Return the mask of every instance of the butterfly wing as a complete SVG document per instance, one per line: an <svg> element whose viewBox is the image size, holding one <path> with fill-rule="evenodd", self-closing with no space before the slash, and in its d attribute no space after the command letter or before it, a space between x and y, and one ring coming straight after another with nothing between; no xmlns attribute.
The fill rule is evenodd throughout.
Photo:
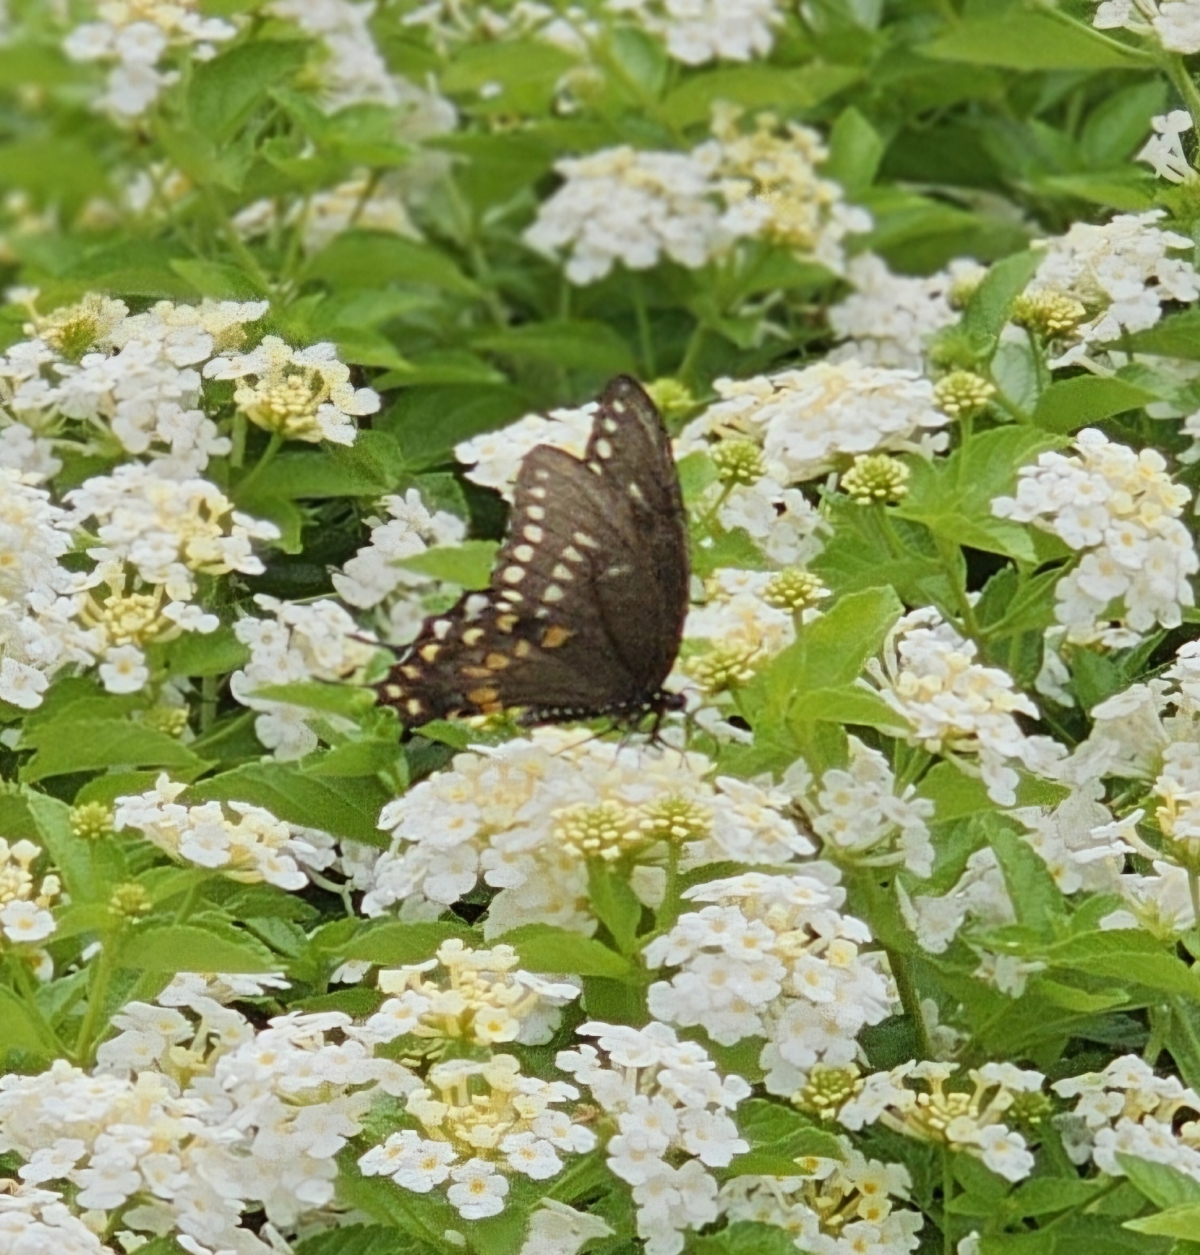
<svg viewBox="0 0 1200 1255"><path fill-rule="evenodd" d="M518 474L508 532L486 593L468 593L445 615L431 617L380 689L382 701L395 706L408 727L433 718L523 707L527 723L558 721L603 713L634 714L651 704L677 653L687 598L687 561L684 519L669 441L651 401L631 379L615 379L601 399L583 461L551 446L537 446L526 456Z"/></svg>

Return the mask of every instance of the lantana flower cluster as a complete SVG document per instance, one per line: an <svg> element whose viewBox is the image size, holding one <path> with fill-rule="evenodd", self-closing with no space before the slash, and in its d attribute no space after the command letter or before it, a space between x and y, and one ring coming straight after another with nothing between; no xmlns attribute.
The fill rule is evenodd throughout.
<svg viewBox="0 0 1200 1255"><path fill-rule="evenodd" d="M480 1047L511 1041L537 1045L550 1040L560 1021L560 1008L579 996L579 986L567 981L550 981L519 968L519 959L513 947L501 943L485 950L468 947L459 939L448 939L439 946L434 959L379 971L377 987L389 996L358 1033L362 1040L387 1043L409 1033L429 1044L457 1041Z"/></svg>
<svg viewBox="0 0 1200 1255"><path fill-rule="evenodd" d="M1074 454L1042 453L1035 467L1022 467L1015 497L997 497L992 504L997 516L1034 524L1082 554L1078 564L1056 585L1056 619L1068 629L1067 640L1079 644L1099 643L1117 647L1132 645L1157 626L1178 627L1184 609L1195 604L1189 579L1200 567L1193 537L1180 518L1191 497L1186 488L1172 481L1163 458L1155 449L1134 450L1111 441L1096 429L1086 428L1077 435Z"/></svg>
<svg viewBox="0 0 1200 1255"><path fill-rule="evenodd" d="M934 814L933 803L917 796L915 786L907 784L898 794L895 776L884 755L849 735L847 767L827 769L817 783L801 758L786 771L783 784L790 790L823 845L823 854L835 863L859 866L901 865L916 876L928 877L935 857L928 824Z"/></svg>
<svg viewBox="0 0 1200 1255"><path fill-rule="evenodd" d="M1029 1105L1026 1095L1040 1095L1045 1078L1040 1072L1019 1069L1008 1063L991 1063L967 1071L967 1078L960 1078L956 1065L931 1061L905 1063L887 1072L872 1073L863 1080L857 1093L840 1108L837 1119L852 1132L877 1122L908 1137L941 1144L980 1159L991 1170L1011 1182L1023 1180L1032 1170L1035 1162L1022 1135L1009 1127L1005 1115L1022 1102ZM969 1078L969 1088L959 1087Z"/></svg>
<svg viewBox="0 0 1200 1255"><path fill-rule="evenodd" d="M1101 1071L1066 1078L1053 1083L1050 1088L1062 1098L1077 1100L1070 1116L1055 1117L1064 1134L1064 1143L1076 1164L1090 1159L1104 1172L1116 1178L1126 1175L1119 1156L1125 1155L1169 1166L1200 1182L1200 1096L1176 1077L1158 1077L1147 1062L1130 1054L1114 1059ZM1188 1112L1193 1119L1182 1118Z"/></svg>
<svg viewBox="0 0 1200 1255"><path fill-rule="evenodd" d="M641 28L663 39L669 57L686 65L699 65L716 60L746 62L769 53L774 43L775 30L784 17L778 0L625 0L605 0L606 8L611 12L634 19Z"/></svg>
<svg viewBox="0 0 1200 1255"><path fill-rule="evenodd" d="M176 801L188 786L170 781L167 773L161 773L153 790L116 799L113 821L114 830L135 829L175 859L222 872L243 883L266 882L287 890L302 890L310 881L305 869L321 870L331 865L337 854L330 834L311 828L298 828L281 821L264 808L243 802L209 802L188 806Z"/></svg>
<svg viewBox="0 0 1200 1255"><path fill-rule="evenodd" d="M310 681L332 681L345 678L369 664L378 648L360 635L358 626L348 613L335 602L324 598L308 605L284 602L261 593L254 600L271 618L244 617L235 624L236 638L251 649L248 661L230 677L230 691L240 703L257 712L255 730L259 740L281 760L298 759L318 748L319 734L309 725L313 713L298 705L255 695L257 688ZM352 729L353 723L340 715L323 713L319 716L333 728Z"/></svg>
<svg viewBox="0 0 1200 1255"><path fill-rule="evenodd" d="M400 1187L424 1194L449 1180L445 1198L468 1221L500 1214L509 1191L509 1175L515 1172L536 1181L549 1180L565 1168L560 1153L579 1154L593 1149L597 1136L586 1124L559 1108L559 1104L579 1099L579 1089L563 1081L546 1081L522 1074L518 1059L498 1052L485 1059L447 1059L430 1067L425 1084L409 1093L405 1112L422 1127L420 1132L408 1128L392 1134L357 1161L364 1175L388 1175Z"/></svg>
<svg viewBox="0 0 1200 1255"><path fill-rule="evenodd" d="M48 873L37 879L32 869L43 853L41 847L26 838L11 842L0 836L0 933L11 943L34 943L42 941L54 932L56 923L50 908L62 892L58 874Z"/></svg>
<svg viewBox="0 0 1200 1255"><path fill-rule="evenodd" d="M866 1158L842 1136L843 1159L806 1158L797 1161L797 1175L790 1177L737 1176L726 1182L719 1193L722 1210L731 1222L751 1221L781 1228L793 1237L797 1248L818 1255L858 1255L866 1250L875 1255L906 1255L917 1248L924 1217L918 1212L894 1203L908 1200L912 1182L906 1167Z"/></svg>
<svg viewBox="0 0 1200 1255"><path fill-rule="evenodd" d="M246 1213L265 1212L269 1226L292 1227L301 1216L316 1217L333 1201L334 1157L360 1127L377 1094L401 1095L415 1087L415 1078L397 1062L376 1057L350 1034L352 1020L340 1013L280 1015L258 1031L199 976L176 977L154 1005L131 1001L117 1016L118 1035L101 1047L97 1069L92 1075L59 1059L45 1073L0 1078L0 1147L24 1161L16 1173L27 1185L71 1191L73 1209L84 1209L101 1232L113 1222L136 1235L174 1234L193 1255L231 1248L249 1255L270 1255L273 1248L240 1222ZM240 996L262 994L264 985L240 977Z"/></svg>
<svg viewBox="0 0 1200 1255"><path fill-rule="evenodd" d="M883 699L909 727L903 738L930 753L942 755L966 771L981 776L993 801L1006 806L1013 806L1018 778L1013 761L1049 775L1063 750L1048 738L1026 737L1015 715L1039 716L1035 704L1017 689L1007 672L976 662L978 647L958 633L934 608L920 609L902 617L887 636L881 659L868 662L868 672Z"/></svg>
<svg viewBox="0 0 1200 1255"><path fill-rule="evenodd" d="M588 860L615 863L628 870L634 891L647 903L661 901L670 859L685 869L724 859L755 863L787 863L812 852L812 845L780 811L786 800L747 782L724 777L708 783L713 764L701 753L663 754L632 746L615 749L579 730L544 729L527 738L456 755L449 769L421 782L382 809L379 826L392 834L392 845L376 863L361 909L373 916L400 902L403 918L431 918L481 884L496 890L484 927L489 938L525 923L546 923L589 934L597 928L588 897Z"/></svg>
<svg viewBox="0 0 1200 1255"><path fill-rule="evenodd" d="M929 453L947 448L949 416L935 406L933 385L914 371L870 366L851 360L838 363L823 361L802 369L791 369L743 380L717 379L713 385L720 399L682 431L679 443L681 455L696 449L708 450L710 440L748 439L763 448L767 471L784 485L807 481L849 464L854 455L880 451Z"/></svg>
<svg viewBox="0 0 1200 1255"><path fill-rule="evenodd" d="M669 1027L654 1021L644 1029L590 1021L576 1030L580 1035L597 1037L599 1049L589 1044L557 1053L556 1064L587 1088L616 1130L606 1141L608 1169L631 1186L637 1213L637 1229L648 1255L677 1255L684 1247L684 1233L717 1219L720 1212L717 1181L707 1169L727 1167L750 1146L740 1135L732 1114L751 1091L743 1077L732 1074L722 1078L702 1046L680 1041Z"/></svg>
<svg viewBox="0 0 1200 1255"><path fill-rule="evenodd" d="M1099 29L1125 29L1158 42L1165 51L1186 54L1200 52L1200 5L1194 0L1100 0L1092 24Z"/></svg>
<svg viewBox="0 0 1200 1255"><path fill-rule="evenodd" d="M708 882L685 891L684 899L710 905L682 916L668 933L652 941L643 952L648 968L677 968L672 978L649 987L649 1009L658 1019L687 1027L702 1025L713 1041L729 1046L749 1036L767 1039L760 1056L768 1092L787 1095L800 1087L815 1063L848 1064L857 1056L856 1036L865 1025L879 1023L891 1013L894 1001L878 955L862 949L872 938L864 922L840 911L846 896L836 869L827 863L809 862L801 874L784 877L754 873Z"/></svg>
<svg viewBox="0 0 1200 1255"><path fill-rule="evenodd" d="M163 68L175 53L184 50L195 60L208 60L216 54L214 45L235 37L238 28L218 17L205 17L197 0L176 0L169 4L139 2L135 0L104 0L96 6L99 21L85 23L73 28L62 45L68 57L78 62L96 62L108 66L106 89L96 104L120 120L132 120L146 111L165 88L179 79L179 70Z"/></svg>
<svg viewBox="0 0 1200 1255"><path fill-rule="evenodd" d="M750 133L744 132L738 111L718 110L713 119L713 137L688 153L638 150L624 145L555 163L565 182L542 206L523 238L532 248L549 256L567 251L565 274L572 283L584 285L606 277L617 262L632 270L647 270L666 258L693 270L725 256L740 239L762 239L813 257L836 272L844 267L843 242L847 235L869 230L871 219L865 211L846 205L838 184L820 177L816 169L828 154L813 130L790 122L782 131L775 115L759 114Z"/></svg>

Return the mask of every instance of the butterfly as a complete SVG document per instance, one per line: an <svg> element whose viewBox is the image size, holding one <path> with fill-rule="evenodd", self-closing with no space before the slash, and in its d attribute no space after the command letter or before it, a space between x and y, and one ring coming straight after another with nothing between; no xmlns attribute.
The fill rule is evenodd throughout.
<svg viewBox="0 0 1200 1255"><path fill-rule="evenodd" d="M653 713L655 734L666 711L682 709L682 697L661 689L678 653L688 601L689 571L685 514L669 437L653 401L631 377L614 378L599 398L583 459L550 445L535 446L520 463L507 533L486 590L468 592L447 612L429 617L377 690L381 703L395 708L405 730L434 719L517 710L519 722L527 726L607 716L617 725L635 727Z"/></svg>

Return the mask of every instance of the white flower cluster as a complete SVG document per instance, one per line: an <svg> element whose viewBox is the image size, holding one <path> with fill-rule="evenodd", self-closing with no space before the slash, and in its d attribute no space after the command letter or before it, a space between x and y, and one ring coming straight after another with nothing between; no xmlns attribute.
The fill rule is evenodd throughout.
<svg viewBox="0 0 1200 1255"><path fill-rule="evenodd" d="M723 1184L719 1198L722 1210L731 1222L748 1221L780 1227L793 1237L798 1249L818 1255L906 1255L917 1248L924 1217L919 1211L894 1207L893 1199L908 1200L912 1182L906 1167L865 1158L844 1136L840 1138L845 1156L839 1160L814 1157L797 1161L798 1173L792 1177L737 1176Z"/></svg>
<svg viewBox="0 0 1200 1255"><path fill-rule="evenodd" d="M589 41L599 34L600 28L585 8L575 5L560 6L543 3L538 0L510 0L502 9L483 4L462 5L456 0L428 0L401 16L403 26L423 28L438 53L443 56L465 43L485 43L516 39L534 39L575 55L586 55Z"/></svg>
<svg viewBox="0 0 1200 1255"><path fill-rule="evenodd" d="M343 608L327 598L310 604L289 603L261 594L255 597L256 604L273 617L261 619L248 616L235 623L236 638L250 648L250 659L230 677L230 692L242 704L259 713L254 726L259 740L281 760L298 759L318 748L319 736L307 723L313 713L298 705L255 696L256 688L310 681L340 681L369 663L376 653L376 646L355 638L359 626ZM322 712L321 719L337 729L353 726L343 717Z"/></svg>
<svg viewBox="0 0 1200 1255"><path fill-rule="evenodd" d="M260 806L234 801L225 804L238 818L231 819L220 801L188 806L175 801L188 786L173 782L162 772L152 790L115 799L113 831L132 827L175 859L223 872L243 884L264 881L290 891L306 888L310 879L303 868L321 870L330 866L337 856L332 837L321 830L295 827L279 820Z"/></svg>
<svg viewBox="0 0 1200 1255"><path fill-rule="evenodd" d="M335 344L323 341L301 350L292 349L277 336L268 335L249 353L213 359L204 368L205 378L240 381L234 393L235 404L252 422L277 436L314 443L324 440L343 445L352 445L358 433L353 418L378 412L381 402L379 394L367 387L355 389L350 382L350 369L337 359Z"/></svg>
<svg viewBox="0 0 1200 1255"><path fill-rule="evenodd" d="M866 669L885 702L910 726L904 739L932 754L939 754L966 771L981 776L992 799L1002 806L1013 806L1018 775L1011 763L1018 762L1043 775L1051 771L1063 749L1049 738L1025 737L1015 716L1020 713L1037 719L1039 711L1030 699L1014 688L1012 678L1004 671L975 662L978 648L942 619L937 609L925 608L902 617L887 636L881 660L870 660Z"/></svg>
<svg viewBox="0 0 1200 1255"><path fill-rule="evenodd" d="M611 12L632 17L641 28L663 39L670 58L687 65L700 65L716 60L744 62L768 55L774 43L774 29L784 21L784 9L779 0L605 0L605 7Z"/></svg>
<svg viewBox="0 0 1200 1255"><path fill-rule="evenodd" d="M658 754L647 748L598 742L586 730L549 728L499 746L456 755L449 769L421 782L382 809L378 826L392 833L392 845L373 868L374 883L361 904L365 915L377 915L400 902L406 918L433 917L481 884L499 891L490 904L484 935L495 936L526 923L545 923L589 934L597 927L588 899L588 859L620 860L630 868L632 889L647 903L662 901L667 853L681 844L680 863L685 869L720 860L783 865L812 851L811 843L779 812L786 799L727 776L708 783L713 764L702 753Z"/></svg>
<svg viewBox="0 0 1200 1255"><path fill-rule="evenodd" d="M1008 1127L1003 1118L1022 1094L1039 1094L1045 1078L1040 1072L1019 1069L1009 1063L989 1063L966 1073L973 1085L970 1094L944 1088L958 1070L956 1065L931 1061L907 1062L887 1072L868 1074L855 1095L841 1107L837 1119L852 1132L876 1122L914 1139L939 1143L979 1159L994 1172L1012 1182L1026 1178L1034 1167L1034 1159L1021 1135ZM921 1083L923 1088L914 1088L911 1082Z"/></svg>
<svg viewBox="0 0 1200 1255"><path fill-rule="evenodd" d="M352 606L367 609L386 601L390 624L389 638L394 642L410 640L415 636L427 613L420 600L421 594L435 586L427 578L397 565L404 559L416 556L433 546L458 544L465 538L466 526L460 518L444 510L430 511L423 502L418 488L410 488L404 496L387 495L379 502L390 517L385 521L373 520L369 543L346 562L341 572L334 571L331 577L334 587L343 600Z"/></svg>
<svg viewBox="0 0 1200 1255"><path fill-rule="evenodd" d="M1111 1061L1102 1072L1071 1077L1052 1083L1051 1088L1063 1098L1078 1098L1070 1119L1076 1126L1069 1140L1064 1138L1075 1162L1082 1163L1090 1157L1101 1170L1112 1176L1126 1175L1118 1156L1125 1155L1164 1164L1200 1182L1200 1096L1174 1076L1158 1077L1146 1062L1133 1055L1125 1055ZM1186 1121L1179 1117L1183 1110L1197 1117Z"/></svg>
<svg viewBox="0 0 1200 1255"><path fill-rule="evenodd" d="M1110 831L1114 816L1099 799L1103 797L1103 785L1089 772L1089 778L1083 784L1072 787L1069 795L1052 809L1034 806L1015 809L1009 812L1027 830L1026 841L1039 854L1063 894L1072 894L1082 890L1094 892L1117 892L1117 877L1125 863L1126 845Z"/></svg>
<svg viewBox="0 0 1200 1255"><path fill-rule="evenodd" d="M407 1099L406 1113L421 1124L427 1137L409 1128L396 1132L358 1159L363 1175L387 1175L400 1187L424 1194L449 1180L445 1198L468 1221L497 1215L504 1209L511 1172L539 1182L557 1175L565 1166L559 1152L582 1154L594 1148L597 1135L580 1120L574 1120L556 1105L579 1098L579 1091L568 1083L523 1076L518 1060L508 1054L496 1054L485 1060L447 1059L430 1068L425 1085L413 1089Z"/></svg>
<svg viewBox="0 0 1200 1255"><path fill-rule="evenodd" d="M690 650L683 663L684 672L712 691L749 679L758 668L793 642L795 638L795 622L792 614L769 604L763 597L772 579L772 573L722 567L704 583L704 602L690 610L685 624L684 637ZM692 647L705 646L702 651Z"/></svg>
<svg viewBox="0 0 1200 1255"><path fill-rule="evenodd" d="M307 35L323 44L325 54L319 69L321 94L325 108L331 112L352 105L370 102L393 107L405 107L416 113L442 115L444 123L435 129L448 130L454 126L454 108L441 98L426 92L391 74L371 32L370 21L376 7L374 0L271 0L263 9L272 16L294 22Z"/></svg>
<svg viewBox="0 0 1200 1255"><path fill-rule="evenodd" d="M44 940L55 931L56 922L50 908L62 890L58 875L49 873L36 882L31 868L43 852L39 846L24 838L11 843L0 836L0 932L8 941L16 943L32 943Z"/></svg>
<svg viewBox="0 0 1200 1255"><path fill-rule="evenodd" d="M267 302L202 301L199 305L179 305L162 300L141 314L130 315L124 302L90 294L74 305L39 316L32 308L36 292L23 293L32 315L24 330L35 338L12 345L0 361L0 400L18 425L6 430L23 432L29 462L20 468L53 474L57 466L47 461L45 436L83 435L86 448L107 457L117 450L154 460L157 473L166 478L189 479L204 470L212 457L227 455L231 444L200 407L202 380L197 367L242 344L246 324L257 321L267 311Z"/></svg>
<svg viewBox="0 0 1200 1255"><path fill-rule="evenodd" d="M0 1249L22 1255L117 1255L112 1247L102 1244L100 1240L80 1219L73 1215L58 1193L23 1184L6 1183L9 1188L0 1191Z"/></svg>
<svg viewBox="0 0 1200 1255"><path fill-rule="evenodd" d="M501 944L486 950L468 948L459 939L448 939L438 948L435 959L378 972L377 987L389 996L359 1031L359 1039L373 1043L390 1042L407 1033L425 1039L454 1039L482 1047L513 1040L524 1044L545 1044L560 1024L560 1008L579 996L579 987L566 981L552 982L518 968L518 957L513 947Z"/></svg>
<svg viewBox="0 0 1200 1255"><path fill-rule="evenodd" d="M542 206L523 238L532 248L549 256L569 250L564 273L571 282L582 285L604 278L618 261L630 270L648 270L665 258L696 269L726 254L739 239L760 238L814 258L837 273L844 267L843 242L846 235L870 229L869 214L845 204L839 185L818 175L816 168L828 155L814 131L792 123L781 136L775 115L759 114L753 132L743 134L737 111L724 110L714 116L713 138L688 153L636 150L628 146L599 150L585 157L559 160L555 167L566 181Z"/></svg>
<svg viewBox="0 0 1200 1255"><path fill-rule="evenodd" d="M258 1032L242 1015L222 1004L201 977L187 974L177 977L155 1004L129 1003L115 1019L121 1034L100 1046L97 1071L91 1075L59 1059L43 1074L0 1077L0 1150L17 1154L24 1162L16 1174L31 1187L52 1184L71 1192L72 1205L102 1232L119 1210L121 1227L141 1235L174 1234L192 1255L234 1249L241 1255L272 1255L273 1248L239 1223L244 1213L265 1211L269 1226L293 1227L302 1216L314 1216L333 1201L336 1155L359 1130L377 1094L404 1095L416 1081L402 1065L377 1057L354 1036L351 1018L338 1012L279 1016ZM242 980L242 995L262 995L262 982Z"/></svg>
<svg viewBox="0 0 1200 1255"><path fill-rule="evenodd" d="M993 850L986 847L971 854L958 881L942 895L909 895L903 884L898 884L899 903L904 920L924 950L940 955L947 949L969 918L985 929L1015 923L1016 916L1003 874ZM1024 964L1012 956L996 956L983 952L981 968L975 974L1015 998L1022 991L1028 972Z"/></svg>
<svg viewBox="0 0 1200 1255"><path fill-rule="evenodd" d="M855 917L840 913L846 897L836 869L823 862L806 863L803 874L777 876L749 873L696 886L684 892L685 900L713 904L682 916L669 932L647 945L643 958L650 969L666 966L678 969L669 982L660 981L649 988L648 1005L654 1017L686 1027L701 1025L714 1041L727 1046L754 1035L768 1039L760 1055L767 1091L788 1096L798 1089L815 1063L848 1064L857 1056L856 1036L864 1026L881 1022L892 1012L893 1002L876 954L862 954L860 947L872 939L868 927Z"/></svg>
<svg viewBox="0 0 1200 1255"><path fill-rule="evenodd" d="M199 0L102 0L96 7L100 20L75 26L64 40L63 49L69 59L79 62L99 62L109 65L105 91L97 105L121 120L131 120L146 112L166 87L178 81L179 71L161 68L171 54L185 49L193 60L211 59L216 53L215 44L235 37L238 28L219 18L202 16Z"/></svg>
<svg viewBox="0 0 1200 1255"><path fill-rule="evenodd" d="M75 602L69 595L78 588L78 579L58 562L72 548L72 536L65 512L51 502L47 492L24 482L19 472L0 466L0 699L23 709L37 708L53 674L69 662L92 662L91 639L74 620Z"/></svg>
<svg viewBox="0 0 1200 1255"><path fill-rule="evenodd" d="M1188 160L1183 148L1182 136L1193 127L1193 119L1186 110L1171 110L1168 114L1151 117L1151 124L1153 133L1134 159L1151 165L1158 176L1174 183L1183 183L1195 177L1195 172Z"/></svg>
<svg viewBox="0 0 1200 1255"><path fill-rule="evenodd" d="M1167 51L1186 55L1200 51L1200 2L1196 0L1102 0L1095 13L1093 24L1098 29L1123 28L1140 35L1152 37Z"/></svg>
<svg viewBox="0 0 1200 1255"><path fill-rule="evenodd" d="M280 214L280 203L272 197L252 202L232 217L231 224L242 238L249 239L264 235L279 225L299 230L303 251L309 255L320 252L337 236L351 229L389 233L417 239L419 234L411 220L404 200L397 190L376 183L368 171L362 170L332 188L322 189L303 199L293 200Z"/></svg>
<svg viewBox="0 0 1200 1255"><path fill-rule="evenodd" d="M181 604L197 596L197 575L260 574L266 569L252 549L252 540L277 540L280 531L272 524L239 513L229 499L213 484L199 478L176 480L162 477L153 465L127 463L117 466L110 475L92 477L64 497L72 509L71 522L95 535L102 544L86 550L97 562L126 562L147 585L163 586L168 597ZM188 617L180 610L177 622L189 627Z"/></svg>
<svg viewBox="0 0 1200 1255"><path fill-rule="evenodd" d="M564 450L581 459L591 433L597 402L588 402L582 406L554 409L545 414L529 414L497 431L483 434L455 446L455 458L467 468L466 476L478 485L495 489L511 501L515 482L522 460L535 446L547 444Z"/></svg>
<svg viewBox="0 0 1200 1255"><path fill-rule="evenodd" d="M713 485L697 504L697 512L702 515L706 507L715 505L717 521L727 530L740 529L746 532L767 560L780 566L805 566L820 554L824 547L822 535L833 530L817 509L799 489L785 486L770 475L765 475L749 484Z"/></svg>
<svg viewBox="0 0 1200 1255"><path fill-rule="evenodd" d="M749 1149L730 1114L751 1091L745 1079L734 1074L721 1079L706 1052L693 1042L680 1042L671 1028L653 1021L644 1029L589 1021L578 1028L578 1034L597 1037L600 1049L587 1045L557 1054L556 1064L590 1089L593 1099L620 1130L607 1141L608 1169L631 1186L637 1213L637 1230L648 1255L677 1255L684 1248L684 1232L715 1220L720 1212L717 1182L707 1169L728 1167L735 1156Z"/></svg>
<svg viewBox="0 0 1200 1255"><path fill-rule="evenodd" d="M1183 609L1195 603L1188 577L1200 568L1191 531L1178 518L1190 500L1190 491L1172 481L1163 458L1154 448L1135 450L1110 441L1098 429L1084 428L1075 439L1076 454L1042 453L1036 465L1021 468L1015 497L997 497L991 505L996 516L1034 524L1082 554L1079 564L1056 584L1056 619L1067 628L1068 642L1129 647L1157 626L1178 627Z"/></svg>
<svg viewBox="0 0 1200 1255"><path fill-rule="evenodd" d="M933 802L917 797L914 785L907 785L897 796L895 776L884 755L849 735L847 767L827 769L818 786L802 759L786 771L783 782L808 819L814 833L821 839L825 856L838 863L860 866L903 866L916 876L927 877L933 868L934 853L928 823L935 813Z"/></svg>
<svg viewBox="0 0 1200 1255"><path fill-rule="evenodd" d="M1166 211L1156 209L1139 214L1118 215L1106 224L1074 223L1065 235L1039 242L1045 255L1027 289L1030 294L1045 293L1073 298L1084 306L1089 316L1071 332L1076 343L1050 365L1060 368L1087 358L1090 346L1118 340L1126 333L1143 330L1158 323L1164 302L1177 301L1189 303L1200 298L1200 275L1188 259L1171 255L1185 249L1189 257L1193 246L1190 237L1156 227Z"/></svg>
<svg viewBox="0 0 1200 1255"><path fill-rule="evenodd" d="M950 302L959 292L969 290L987 270L969 258L952 261L947 269L928 276L904 276L891 273L883 259L869 252L852 257L846 268L846 277L854 292L828 309L829 325L842 342L825 360L835 363L853 359L869 366L921 371L925 363L928 341L939 331L957 322L959 314Z"/></svg>
<svg viewBox="0 0 1200 1255"><path fill-rule="evenodd" d="M679 438L679 456L708 447L710 437L749 440L762 447L769 471L781 483L788 484L810 480L851 462L853 455L884 451L934 452L948 447L948 434L934 430L945 427L951 419L934 405L933 385L914 371L881 368L848 361L838 363L820 362L802 369L791 369L746 380L717 379L713 386L721 398L684 429Z"/></svg>

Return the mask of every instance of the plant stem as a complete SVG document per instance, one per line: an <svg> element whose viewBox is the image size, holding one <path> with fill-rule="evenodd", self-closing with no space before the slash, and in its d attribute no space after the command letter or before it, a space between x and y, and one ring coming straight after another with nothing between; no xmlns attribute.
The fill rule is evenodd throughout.
<svg viewBox="0 0 1200 1255"><path fill-rule="evenodd" d="M278 433L272 433L268 444L257 464L249 472L236 486L235 495L242 498L248 495L250 489L257 481L267 467L274 459L283 443L283 437Z"/></svg>

